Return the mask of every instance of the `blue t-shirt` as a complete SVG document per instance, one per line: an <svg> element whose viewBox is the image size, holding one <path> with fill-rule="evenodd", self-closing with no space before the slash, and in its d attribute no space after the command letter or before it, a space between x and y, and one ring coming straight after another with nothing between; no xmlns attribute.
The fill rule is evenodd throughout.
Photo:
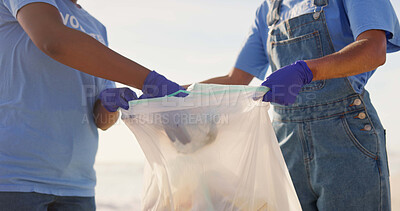
<svg viewBox="0 0 400 211"><path fill-rule="evenodd" d="M54 60L39 50L17 22L16 15L19 9L32 2L42 2L50 4L59 9L65 25L72 28L85 32L107 46L106 30L103 25L84 10L79 8L69 0L0 0L0 130L0 191L27 192L35 192L65 196L94 196L94 188L96 181L96 176L93 167L98 144L98 132L94 121L93 108L98 95L104 88L116 87L113 82L91 76L66 66Z"/></svg>
<svg viewBox="0 0 400 211"><path fill-rule="evenodd" d="M363 32L373 29L377 29L386 31L387 39L387 52L394 52L400 50L400 30L399 23L394 10L389 0L329 0L329 5L324 8L328 28L335 50L339 51L349 44L355 41L358 36ZM271 1L264 1L257 11L255 20L248 37L240 53L236 62L235 67L249 73L262 80L264 79L269 65L267 53L267 46L268 32L267 17L269 9L271 5ZM280 13L281 17L280 22L292 18L314 11L315 7L312 0L283 0ZM353 87L357 93L361 93L368 80L375 71L372 71L349 77Z"/></svg>

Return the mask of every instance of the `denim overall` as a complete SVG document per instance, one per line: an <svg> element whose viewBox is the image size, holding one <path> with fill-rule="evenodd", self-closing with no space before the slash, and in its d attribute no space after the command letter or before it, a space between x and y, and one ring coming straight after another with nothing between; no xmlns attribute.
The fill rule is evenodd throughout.
<svg viewBox="0 0 400 211"><path fill-rule="evenodd" d="M365 89L362 94L355 93L347 77L327 80L316 81L302 88L295 104L288 106L274 105L274 120L273 125L303 209L307 211L321 210L326 211L369 211L390 210L389 174L387 160L385 131ZM324 7L328 6L328 0L315 0L311 2L315 9L313 13L306 14L278 23L280 19L280 7L283 0L273 0L267 19L269 27L269 35L267 46L267 50L271 67L273 71L299 60L306 60L318 58L331 54L335 52L326 23Z"/></svg>

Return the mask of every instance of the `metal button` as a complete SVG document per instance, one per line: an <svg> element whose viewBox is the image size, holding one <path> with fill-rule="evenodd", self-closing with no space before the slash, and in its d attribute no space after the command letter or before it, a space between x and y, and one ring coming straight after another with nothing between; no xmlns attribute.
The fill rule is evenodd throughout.
<svg viewBox="0 0 400 211"><path fill-rule="evenodd" d="M354 99L353 105L358 106L362 104L362 101L360 99L356 99L355 101Z"/></svg>
<svg viewBox="0 0 400 211"><path fill-rule="evenodd" d="M321 12L316 12L313 14L313 18L316 20L318 20L320 16Z"/></svg>
<svg viewBox="0 0 400 211"><path fill-rule="evenodd" d="M363 112L362 112L358 114L358 118L361 119L365 119L366 118L366 114Z"/></svg>
<svg viewBox="0 0 400 211"><path fill-rule="evenodd" d="M372 126L368 124L367 126L366 124L363 130L366 131L371 131L372 130Z"/></svg>

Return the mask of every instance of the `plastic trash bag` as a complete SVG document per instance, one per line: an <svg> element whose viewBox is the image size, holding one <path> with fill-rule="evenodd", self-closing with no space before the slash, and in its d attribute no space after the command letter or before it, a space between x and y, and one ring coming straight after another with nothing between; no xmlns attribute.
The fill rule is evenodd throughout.
<svg viewBox="0 0 400 211"><path fill-rule="evenodd" d="M182 211L224 211L291 211L302 210L272 127L268 113L269 104L262 102L260 98L265 94L268 88L263 87L231 86L196 84L187 89L189 94L186 98L168 97L135 101L130 102L130 109L123 112L123 120L135 135L147 159L144 177L144 192L142 202L142 210L161 211L173 210Z"/></svg>

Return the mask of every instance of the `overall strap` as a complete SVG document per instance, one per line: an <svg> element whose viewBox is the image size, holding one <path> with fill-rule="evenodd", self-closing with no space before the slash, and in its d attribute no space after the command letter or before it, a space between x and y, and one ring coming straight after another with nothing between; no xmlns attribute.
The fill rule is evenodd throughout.
<svg viewBox="0 0 400 211"><path fill-rule="evenodd" d="M328 6L329 3L328 0L313 0L313 4L315 5L314 15L313 16L315 20L319 19L320 16L323 11L324 7ZM319 11L317 11L317 8L320 7Z"/></svg>
<svg viewBox="0 0 400 211"><path fill-rule="evenodd" d="M267 22L268 26L271 26L278 22L280 19L280 11L283 0L270 0L271 2L271 6L268 13L267 18ZM318 7L323 7L321 8L328 6L329 2L329 0L312 0L313 4ZM317 14L317 19L319 16L320 12L322 12L322 8ZM316 10L315 12L317 12Z"/></svg>
<svg viewBox="0 0 400 211"><path fill-rule="evenodd" d="M269 10L267 17L267 22L268 26L271 26L278 22L280 19L280 11L281 5L283 0L271 0L272 5Z"/></svg>
<svg viewBox="0 0 400 211"><path fill-rule="evenodd" d="M330 3L328 1L330 0L313 0L313 4L316 6L320 6L324 7L328 5Z"/></svg>

